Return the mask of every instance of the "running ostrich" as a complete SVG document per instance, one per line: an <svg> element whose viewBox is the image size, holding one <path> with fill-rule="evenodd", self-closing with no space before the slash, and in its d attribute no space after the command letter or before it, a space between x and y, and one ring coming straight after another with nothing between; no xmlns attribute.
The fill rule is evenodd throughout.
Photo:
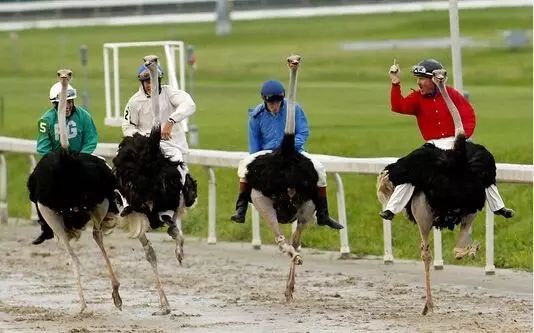
<svg viewBox="0 0 534 333"><path fill-rule="evenodd" d="M28 179L28 187L31 201L37 204L38 210L44 219L64 246L69 256L76 280L81 307L80 314L87 308L81 284L79 268L79 261L69 243L72 238L78 239L89 220L93 220L93 238L98 245L105 260L112 284L112 296L115 306L121 311L122 302L119 292L119 283L114 273L109 259L103 244L103 233L114 228L114 219L105 219L107 212L114 207L113 200L116 183L111 170L103 159L90 154L68 152L69 142L67 137L66 118L67 88L73 72L64 68L57 72L61 88L59 96L58 115L60 141L62 150L48 153L41 159Z"/></svg>
<svg viewBox="0 0 534 333"><path fill-rule="evenodd" d="M150 228L154 229L165 225L169 226L167 232L176 242L175 252L178 262L182 264L184 238L182 232L176 224L176 219L182 217L185 213L185 207L191 207L196 200L197 192L196 181L187 173L183 183L181 170L185 169L183 162L173 162L164 156L160 148L161 128L159 102L159 98L150 98L152 109L154 113L154 122L151 133L147 136L137 133L132 136L126 136L120 144L118 154L113 160L115 173L123 201L127 203L126 208L121 213L131 232L131 237L138 238L145 252L146 258L155 273L156 287L160 301L160 310L153 315L165 315L170 313L170 307L159 277L155 251L145 234ZM143 61L150 72L151 82L158 82L158 65L156 56L146 56ZM152 84L151 96L159 96L159 84ZM163 211L170 211L174 212L173 218L159 213Z"/></svg>
<svg viewBox="0 0 534 333"><path fill-rule="evenodd" d="M275 234L275 240L280 250L291 257L290 269L285 292L286 301L292 301L295 282L295 271L296 265L301 265L303 261L299 252L301 234L307 223L313 220L315 209L312 199L317 191L316 185L318 180L318 176L311 160L299 153L295 149L295 102L298 68L301 57L297 55L293 55L287 58L290 71L290 78L285 130L281 146L279 149L267 154L258 156L248 165L246 178L252 189L251 196L253 204ZM289 244L280 229L279 223L287 224L297 220L297 228L293 233Z"/></svg>
<svg viewBox="0 0 534 333"><path fill-rule="evenodd" d="M433 310L430 281L430 264L432 259L429 241L429 237L432 226L441 229L446 228L453 230L456 225L460 224L460 232L454 249L455 259L461 259L466 256L475 256L480 247L479 243L471 240L469 231L477 212L484 208L485 196L485 188L495 183L496 171L495 161L491 153L483 146L467 141L465 135L459 112L449 96L445 87L446 75L446 70L434 70L432 79L443 96L454 122L456 139L452 150L443 150L432 145L427 144L394 163L387 166L379 175L377 181L377 197L384 206L393 192L394 186L405 183L412 183L416 188L410 202L406 207L408 218L417 224L422 239L421 246L421 258L424 264L426 301L422 313L424 315Z"/></svg>

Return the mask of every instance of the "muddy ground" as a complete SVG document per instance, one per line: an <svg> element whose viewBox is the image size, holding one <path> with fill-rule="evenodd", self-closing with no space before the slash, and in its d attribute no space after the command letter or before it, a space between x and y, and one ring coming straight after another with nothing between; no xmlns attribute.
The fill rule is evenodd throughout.
<svg viewBox="0 0 534 333"><path fill-rule="evenodd" d="M86 313L78 314L79 304L72 272L63 251L54 239L36 247L28 244L39 233L36 226L12 224L0 227L0 332L296 332L532 332L532 273L498 269L495 276L486 276L481 267L463 267L448 265L441 271L431 270L435 310L427 316L420 315L424 303L423 270L421 262L397 261L392 265L383 265L382 261L373 259L337 260L338 253L309 250L303 250L304 265L298 267L295 300L287 305L283 295L289 260L274 247L265 245L259 251L244 243L222 243L207 245L204 239L186 238L184 264L179 266L174 256L174 244L165 233L149 233L158 256L160 273L172 310L168 316L153 316L159 305L152 271L137 240L128 239L124 232L117 230L105 239L112 263L121 283L120 292L124 303L122 312L116 309L111 300L111 288L104 262L89 230L84 232L80 241L73 243L82 265L82 281L88 306Z"/></svg>

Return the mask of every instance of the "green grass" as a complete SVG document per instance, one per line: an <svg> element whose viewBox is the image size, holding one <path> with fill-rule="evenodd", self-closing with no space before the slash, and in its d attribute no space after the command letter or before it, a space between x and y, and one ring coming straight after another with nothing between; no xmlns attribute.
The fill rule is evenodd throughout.
<svg viewBox="0 0 534 333"><path fill-rule="evenodd" d="M89 48L88 90L91 98L90 109L96 120L102 142L118 142L121 136L120 129L103 126L104 107L102 43L150 40L183 40L196 46L198 66L195 76L194 96L198 106L195 119L200 129L200 149L247 150L247 108L259 102L258 90L262 81L272 77L287 82L288 72L283 59L292 52L303 56L297 98L307 114L312 133L307 146L308 152L357 157L403 156L422 143L414 118L390 113L389 108L389 82L386 72L394 57L400 62L404 93L416 86L408 71L411 65L426 57L438 58L448 67L452 66L449 49L403 49L344 53L338 46L344 42L383 39L443 37L448 36L448 13L444 11L395 15L374 15L234 22L232 35L222 38L214 37L214 24L195 24L83 28L21 31L15 46L7 33L0 34L0 82L5 108L5 123L0 129L1 135L28 138L36 138L36 120L48 107L47 94L59 67L71 67L75 76L73 84L81 93L84 83L78 48L85 43ZM498 162L532 164L532 47L511 51L503 47L501 32L507 29L532 29L532 11L520 9L462 10L460 25L463 36L490 41L496 46L489 48L464 48L462 55L465 86L477 111L476 141L488 147ZM518 212L513 220L496 219L495 259L497 267L511 267L532 270L532 185L500 184L499 188L507 204ZM353 253L381 255L382 251L382 225L377 215L380 208L375 196L375 177L347 174L343 176L345 187L350 246ZM235 169L217 169L217 229L219 239L248 241L251 237L250 221L243 226L227 222L238 190ZM29 165L27 156L9 155L9 215L29 217L29 204L25 185ZM419 258L419 236L416 226L400 217L393 222L394 256L404 258ZM184 222L185 233L202 236L207 235L207 174L203 168L193 166L192 170L200 185L199 204ZM121 98L124 103L136 88L135 71L143 55L153 52L162 55L159 48L121 50ZM338 249L338 233L314 226L302 237L305 246L329 249ZM453 263L452 250L457 232L443 232L445 263ZM484 245L484 218L479 215L474 228L474 237ZM330 211L335 215L335 179L329 178ZM273 238L271 232L262 226L263 241L270 242ZM483 265L483 254L467 264Z"/></svg>

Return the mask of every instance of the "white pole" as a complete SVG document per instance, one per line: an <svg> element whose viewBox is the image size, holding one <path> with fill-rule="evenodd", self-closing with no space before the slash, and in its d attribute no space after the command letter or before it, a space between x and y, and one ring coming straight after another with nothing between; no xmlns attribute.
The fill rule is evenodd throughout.
<svg viewBox="0 0 534 333"><path fill-rule="evenodd" d="M179 89L186 91L186 56L185 43L183 42L179 42L179 49L180 65L179 63L180 69L179 74L180 78L179 85L180 83Z"/></svg>
<svg viewBox="0 0 534 333"><path fill-rule="evenodd" d="M337 196L338 214L338 222L345 227L339 231L340 235L340 253L342 259L350 258L350 249L348 237L348 230L346 213L345 196L344 191L344 187L341 176L337 173L335 174L337 191L336 196Z"/></svg>
<svg viewBox="0 0 534 333"><path fill-rule="evenodd" d="M3 154L0 154L0 224L7 224L8 220L8 213L7 192L7 165L5 157Z"/></svg>
<svg viewBox="0 0 534 333"><path fill-rule="evenodd" d="M109 49L105 45L103 50L104 68L105 90L105 96L106 104L105 102L106 109L106 113L105 124L110 125L113 121L112 117L111 104L111 88L110 79L109 56Z"/></svg>
<svg viewBox="0 0 534 333"><path fill-rule="evenodd" d="M485 218L486 234L486 256L485 275L495 275L494 254L494 215L488 205L486 205L486 214Z"/></svg>
<svg viewBox="0 0 534 333"><path fill-rule="evenodd" d="M119 51L118 47L114 47L113 50L113 63L114 85L114 94L115 100L114 98L115 107L114 118L117 119L123 118L121 117L120 106L120 99L119 76Z"/></svg>
<svg viewBox="0 0 534 333"><path fill-rule="evenodd" d="M442 244L442 239L441 230L438 230L440 229L434 227L433 229L434 237L434 269L437 270L442 270L443 268Z"/></svg>
<svg viewBox="0 0 534 333"><path fill-rule="evenodd" d="M179 49L180 65L179 75L180 79L178 88L182 90L186 91L186 75L185 77L186 71L186 55L185 46L184 42L180 41L179 43L178 41ZM183 128L185 133L189 132L189 118L184 118L186 119L182 120L181 124ZM175 75L174 80L176 80L176 76Z"/></svg>
<svg viewBox="0 0 534 333"><path fill-rule="evenodd" d="M36 222L38 221L38 216L36 206L34 203L30 202L31 212L31 213L30 217L31 221ZM36 166L36 160L35 155L31 154L29 156L28 154L30 161L30 174L32 173Z"/></svg>
<svg viewBox="0 0 534 333"><path fill-rule="evenodd" d="M254 249L259 250L261 247L261 243L260 224L260 218L259 213L254 206L255 205L249 205L252 215L252 245Z"/></svg>
<svg viewBox="0 0 534 333"><path fill-rule="evenodd" d="M458 7L457 0L449 0L449 8L450 30L451 48L452 56L452 60L454 83L454 87L463 94L462 62L461 55L461 44L460 37L459 22Z"/></svg>
<svg viewBox="0 0 534 333"><path fill-rule="evenodd" d="M213 169L209 167L208 170L209 177L208 184L209 189L208 190L209 197L208 200L209 211L208 212L208 221L209 225L208 230L208 241L207 239L208 244L216 244L217 239L216 238L216 203L217 205L216 198L216 178Z"/></svg>
<svg viewBox="0 0 534 333"><path fill-rule="evenodd" d="M384 254L383 258L384 264L392 264L393 262L392 245L392 240L391 221L389 220L383 219L383 224ZM385 209L385 205L384 204L383 209L384 210Z"/></svg>
<svg viewBox="0 0 534 333"><path fill-rule="evenodd" d="M165 44L164 46L164 50L166 55L168 78L169 84L173 87L177 89L179 89L176 77L176 73L175 56L174 52L169 44Z"/></svg>

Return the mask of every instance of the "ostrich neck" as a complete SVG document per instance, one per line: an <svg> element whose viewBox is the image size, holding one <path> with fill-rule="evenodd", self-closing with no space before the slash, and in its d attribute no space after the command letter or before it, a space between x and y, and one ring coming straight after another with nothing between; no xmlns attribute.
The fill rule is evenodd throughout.
<svg viewBox="0 0 534 333"><path fill-rule="evenodd" d="M453 119L455 130L455 136L465 133L459 112L457 108L451 99L444 84L445 83L441 83L437 85L439 90L443 97L451 115Z"/></svg>
<svg viewBox="0 0 534 333"><path fill-rule="evenodd" d="M159 82L157 70L157 67L153 68L151 65L149 68L150 73L151 85L151 92L150 96L152 108L154 116L154 126L159 126L161 123L160 115L159 100Z"/></svg>
<svg viewBox="0 0 534 333"><path fill-rule="evenodd" d="M68 150L69 146L68 136L67 134L66 117L67 95L67 84L63 84L59 95L58 110L58 118L59 134L61 147L65 150Z"/></svg>
<svg viewBox="0 0 534 333"><path fill-rule="evenodd" d="M288 91L288 101L286 117L286 125L284 130L285 134L295 134L295 105L296 93L297 73L297 69L292 68L290 71L290 79Z"/></svg>

